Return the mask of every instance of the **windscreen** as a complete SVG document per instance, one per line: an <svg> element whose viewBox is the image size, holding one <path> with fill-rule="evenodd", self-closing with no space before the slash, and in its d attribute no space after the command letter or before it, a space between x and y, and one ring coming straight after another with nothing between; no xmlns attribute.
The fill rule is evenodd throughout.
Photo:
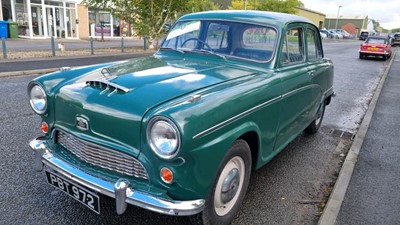
<svg viewBox="0 0 400 225"><path fill-rule="evenodd" d="M205 51L223 55L227 57L234 57L248 60L265 61L269 61L271 58L275 49L277 38L277 33L275 29L271 27L254 24L250 24L226 21L221 21L196 20L192 21L182 21L175 24L167 35L160 49L175 49L181 51Z"/></svg>

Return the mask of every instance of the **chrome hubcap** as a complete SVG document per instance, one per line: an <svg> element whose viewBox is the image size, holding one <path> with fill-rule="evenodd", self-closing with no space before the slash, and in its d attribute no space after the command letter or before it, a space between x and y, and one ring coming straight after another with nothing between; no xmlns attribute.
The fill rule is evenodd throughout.
<svg viewBox="0 0 400 225"><path fill-rule="evenodd" d="M239 184L239 178L240 180L239 173L239 172L237 168L235 168L230 171L229 172L227 176L224 180L222 185L221 202L224 204L228 203L229 201L233 199L233 198L237 192Z"/></svg>
<svg viewBox="0 0 400 225"><path fill-rule="evenodd" d="M231 210L235 205L238 199L242 189L243 185L245 170L245 164L242 158L238 156L236 156L229 161L225 166L220 175L218 179L214 195L214 210L218 216L224 216L231 211Z"/></svg>

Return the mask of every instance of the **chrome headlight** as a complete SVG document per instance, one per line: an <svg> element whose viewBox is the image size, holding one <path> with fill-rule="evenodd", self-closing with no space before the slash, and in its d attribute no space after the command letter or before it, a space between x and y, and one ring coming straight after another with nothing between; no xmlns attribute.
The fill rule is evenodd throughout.
<svg viewBox="0 0 400 225"><path fill-rule="evenodd" d="M166 159L170 159L177 155L180 147L180 134L178 129L174 123L168 119L164 117L156 117L151 120L147 128L147 139L149 144L151 148L155 153L157 155L162 158Z"/></svg>
<svg viewBox="0 0 400 225"><path fill-rule="evenodd" d="M47 108L47 97L43 89L43 88L36 84L34 84L30 86L30 89L28 89L28 93L30 100L30 104L32 108L36 113L41 114L45 113L45 112Z"/></svg>

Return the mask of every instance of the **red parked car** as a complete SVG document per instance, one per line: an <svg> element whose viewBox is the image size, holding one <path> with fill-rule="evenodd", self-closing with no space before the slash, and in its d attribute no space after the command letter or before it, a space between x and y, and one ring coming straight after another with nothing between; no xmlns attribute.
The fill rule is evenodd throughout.
<svg viewBox="0 0 400 225"><path fill-rule="evenodd" d="M367 56L382 57L384 60L389 59L392 53L391 44L388 38L384 37L372 36L373 37L368 37L364 43L360 45L359 54L359 58L364 60Z"/></svg>

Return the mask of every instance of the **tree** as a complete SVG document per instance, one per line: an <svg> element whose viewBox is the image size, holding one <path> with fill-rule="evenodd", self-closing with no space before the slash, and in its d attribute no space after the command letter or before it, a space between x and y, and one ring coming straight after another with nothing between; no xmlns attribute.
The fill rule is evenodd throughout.
<svg viewBox="0 0 400 225"><path fill-rule="evenodd" d="M83 4L89 7L99 8L108 11L113 15L123 20L128 21L134 26L135 34L141 37L148 37L152 40L155 40L156 48L158 44L157 40L163 36L165 32L164 27L166 23L176 20L178 16L188 12L192 12L193 9L198 10L205 10L214 9L215 5L209 0L190 1L186 0L134 0L130 1L122 0L110 0L106 1L102 0L83 0Z"/></svg>
<svg viewBox="0 0 400 225"><path fill-rule="evenodd" d="M191 0L189 1L188 2L188 8L186 11L186 13L193 12L197 12L211 10L215 10L220 9L220 6L219 6L210 0Z"/></svg>
<svg viewBox="0 0 400 225"><path fill-rule="evenodd" d="M225 10L226 9L228 9L228 6L231 5L231 0L212 0L212 2L214 2L217 6L218 4L218 7Z"/></svg>
<svg viewBox="0 0 400 225"><path fill-rule="evenodd" d="M304 5L301 1L297 0L232 0L231 4L232 5L227 8L232 9L244 9L245 2L247 2L247 9L254 9L266 11L273 11L278 12L289 13L293 14L297 12L295 7L303 7Z"/></svg>
<svg viewBox="0 0 400 225"><path fill-rule="evenodd" d="M256 1L252 0L232 0L231 3L231 4L228 8L228 9L233 10L245 10L243 9L251 10L256 9L257 5Z"/></svg>
<svg viewBox="0 0 400 225"><path fill-rule="evenodd" d="M373 28L376 32L380 26L380 25L379 21L372 19L371 20L371 21L373 25Z"/></svg>

